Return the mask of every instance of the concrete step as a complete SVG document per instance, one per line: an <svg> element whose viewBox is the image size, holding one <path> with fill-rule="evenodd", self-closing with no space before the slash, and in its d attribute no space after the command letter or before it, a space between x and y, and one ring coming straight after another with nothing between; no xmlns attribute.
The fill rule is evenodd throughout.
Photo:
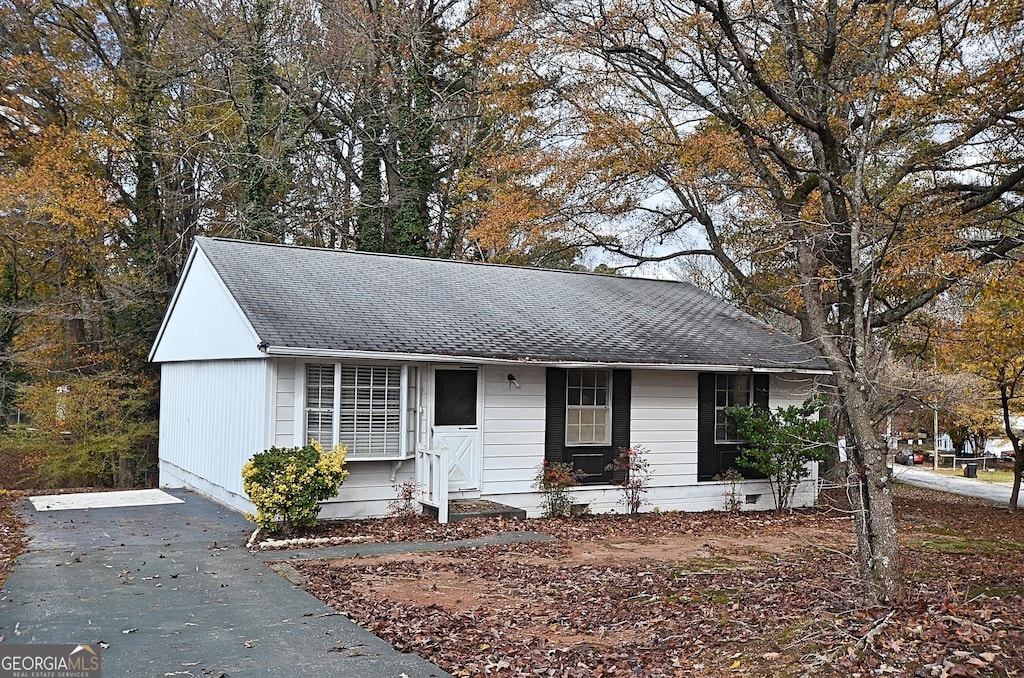
<svg viewBox="0 0 1024 678"><path fill-rule="evenodd" d="M470 518L489 518L526 519L528 513L524 510L488 500L476 499L455 499L449 501L449 522L456 522ZM424 514L436 518L438 513L437 507L424 506Z"/></svg>

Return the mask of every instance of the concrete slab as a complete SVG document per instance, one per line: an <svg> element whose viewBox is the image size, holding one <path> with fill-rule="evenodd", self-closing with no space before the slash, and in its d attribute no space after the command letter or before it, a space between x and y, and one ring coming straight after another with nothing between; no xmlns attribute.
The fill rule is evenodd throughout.
<svg viewBox="0 0 1024 678"><path fill-rule="evenodd" d="M29 497L29 501L37 511L58 510L71 510L97 508L110 508L134 506L182 503L182 499L174 497L159 489L77 493L33 496Z"/></svg>
<svg viewBox="0 0 1024 678"><path fill-rule="evenodd" d="M38 514L25 503L23 513L29 521L30 550L21 556L0 594L0 635L5 643L96 643L102 646L103 676L259 676L444 677L449 675L421 658L396 652L393 648L273 572L243 547L250 528L242 517L188 492L173 492L185 502L178 504Z"/></svg>
<svg viewBox="0 0 1024 678"><path fill-rule="evenodd" d="M226 544L243 545L253 526L240 514L185 490L167 490L168 495L184 501L174 504L139 506L124 508L102 508L77 511L36 511L26 502L22 507L21 515L28 523L29 550L98 548L188 543L193 544Z"/></svg>

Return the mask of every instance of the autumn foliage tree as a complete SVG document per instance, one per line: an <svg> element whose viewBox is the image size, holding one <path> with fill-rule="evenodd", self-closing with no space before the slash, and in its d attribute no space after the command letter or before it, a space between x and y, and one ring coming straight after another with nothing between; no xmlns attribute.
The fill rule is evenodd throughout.
<svg viewBox="0 0 1024 678"><path fill-rule="evenodd" d="M1024 457L1021 453L1020 428L1015 422L1024 412L1024 302L1021 296L1024 285L1024 264L1015 262L1001 267L974 296L973 305L958 324L947 329L943 355L950 369L963 370L978 376L986 384L988 393L977 395L997 402L1002 426L1002 432L1009 440L1015 453L1014 481L1009 504L1010 511L1017 510L1024 467Z"/></svg>
<svg viewBox="0 0 1024 678"><path fill-rule="evenodd" d="M900 601L903 585L884 444L871 421L871 370L879 344L878 331L898 324L955 284L1024 245L1013 215L1021 206L1024 153L1019 143L1024 102L1024 14L1020 3L979 3L957 0L926 6L895 2L658 0L599 3L568 0L551 2L552 68L561 69L577 135L578 237L636 263L658 262L696 255L713 258L750 300L798 320L803 339L819 348L829 363L851 461L861 577L869 601Z"/></svg>
<svg viewBox="0 0 1024 678"><path fill-rule="evenodd" d="M108 387L112 398L148 388L148 417L156 417L155 369L145 358L196 234L528 264L571 265L580 251L549 236L559 226L557 165L540 152L537 132L547 125L532 115L547 79L506 68L511 57L528 51L537 9L529 3L315 0L227 0L211 3L157 0L0 0L0 220L0 427L12 414L18 388L25 403L45 401L30 389L70 385L76 379L91 394ZM549 178L535 181L541 166Z"/></svg>
<svg viewBox="0 0 1024 678"><path fill-rule="evenodd" d="M107 288L112 257L105 237L125 214L116 204L112 187L93 171L92 138L52 127L38 136L30 163L15 169L0 185L0 208L5 228L0 240L0 254L7 272L5 314L12 337L6 347L6 360L17 359L23 369L38 373L57 366L85 368L94 356L104 332L104 306L111 302Z"/></svg>

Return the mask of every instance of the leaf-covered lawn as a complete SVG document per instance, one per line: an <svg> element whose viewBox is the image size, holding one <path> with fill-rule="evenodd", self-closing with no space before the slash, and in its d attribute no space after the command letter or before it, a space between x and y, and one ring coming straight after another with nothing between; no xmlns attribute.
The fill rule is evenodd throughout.
<svg viewBox="0 0 1024 678"><path fill-rule="evenodd" d="M982 481L1012 483L1014 479L1014 473L1011 466L1009 470L1003 468L992 470L981 468L980 464L977 473L977 479ZM934 473L954 477L963 477L964 473L962 469L939 469Z"/></svg>
<svg viewBox="0 0 1024 678"><path fill-rule="evenodd" d="M24 523L15 510L15 504L21 499L22 493L0 489L0 587L4 584L14 564L15 559L25 549L25 527Z"/></svg>
<svg viewBox="0 0 1024 678"><path fill-rule="evenodd" d="M646 514L636 521L614 515L555 521L528 521L527 527L559 537L550 543L457 550L443 553L310 562L298 565L309 578L307 590L402 650L426 657L455 675L554 676L899 675L903 676L1024 675L1024 516L974 500L901 488L897 497L909 598L901 609L864 609L859 602L851 518L838 510L782 516L763 514Z"/></svg>

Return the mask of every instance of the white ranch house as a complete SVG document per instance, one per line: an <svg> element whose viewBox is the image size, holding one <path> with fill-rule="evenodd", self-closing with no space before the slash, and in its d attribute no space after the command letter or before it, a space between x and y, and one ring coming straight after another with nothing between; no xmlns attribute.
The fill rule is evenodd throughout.
<svg viewBox="0 0 1024 678"><path fill-rule="evenodd" d="M252 510L242 488L241 467L255 453L274 446L291 448L316 437L327 448L339 441L347 445L350 475L336 498L324 503L321 518L383 516L399 482L417 477L423 485L423 503L435 506L444 521L449 498L483 498L539 515L540 497L532 483L544 460L570 461L587 475L573 498L596 512L621 511L620 492L604 469L619 448L635 444L646 446L653 478L647 500L662 511L722 509L726 485L712 478L734 464L738 442L729 438L723 407L756 403L773 407L802 403L828 368L818 352L686 283L203 238L198 237L149 357L161 365L160 485L191 488L238 510ZM772 508L771 494L765 480L748 480L742 484L750 508ZM808 481L797 495L797 505L814 502L816 484Z"/></svg>

